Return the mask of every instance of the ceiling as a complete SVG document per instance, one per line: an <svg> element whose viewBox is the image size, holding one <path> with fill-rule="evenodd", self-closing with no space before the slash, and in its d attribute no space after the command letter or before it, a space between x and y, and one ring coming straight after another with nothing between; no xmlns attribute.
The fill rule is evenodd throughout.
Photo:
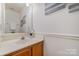
<svg viewBox="0 0 79 59"><path fill-rule="evenodd" d="M13 10L17 12L21 12L22 11L25 6L26 8L26 3L7 3L6 2L5 7Z"/></svg>

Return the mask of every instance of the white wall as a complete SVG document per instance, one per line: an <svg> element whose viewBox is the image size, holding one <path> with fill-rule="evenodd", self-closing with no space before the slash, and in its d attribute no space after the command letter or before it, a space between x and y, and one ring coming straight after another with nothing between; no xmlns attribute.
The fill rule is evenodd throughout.
<svg viewBox="0 0 79 59"><path fill-rule="evenodd" d="M2 12L1 7L1 2L0 4L0 32L1 34L1 30L2 24L1 26L2 22L2 17L1 16Z"/></svg>
<svg viewBox="0 0 79 59"><path fill-rule="evenodd" d="M78 35L79 35L79 25L78 27L79 23L79 12L72 13L68 13L68 9L66 6L66 8L51 14L46 16L43 14L45 13L44 8L44 4L36 4L34 7L34 16L33 14L34 18L33 16L34 21L34 25L35 29L37 32L41 32L54 33L65 34Z"/></svg>
<svg viewBox="0 0 79 59"><path fill-rule="evenodd" d="M1 16L2 12L1 7L1 2L0 4L0 41L1 43L1 39L2 27L2 17Z"/></svg>
<svg viewBox="0 0 79 59"><path fill-rule="evenodd" d="M4 27L4 3L0 3L0 33L2 34L4 30L3 25Z"/></svg>
<svg viewBox="0 0 79 59"><path fill-rule="evenodd" d="M62 55L67 56L77 56L78 55L79 57L79 40L77 40L73 39L75 40L62 38L51 37L47 36L46 38L45 36L45 43L44 41L45 45L44 47L45 51L44 54L47 56L64 56Z"/></svg>
<svg viewBox="0 0 79 59"><path fill-rule="evenodd" d="M2 34L4 30L4 27L3 29L4 25L4 3L0 3L0 33Z"/></svg>
<svg viewBox="0 0 79 59"><path fill-rule="evenodd" d="M33 4L33 25L36 32L43 32L46 30L43 31L43 30L46 26L44 24L46 20L45 21L44 9L44 5L42 4Z"/></svg>
<svg viewBox="0 0 79 59"><path fill-rule="evenodd" d="M1 19L1 12L2 14L1 10L2 12L1 7L1 2L0 5L0 25L2 20Z"/></svg>
<svg viewBox="0 0 79 59"><path fill-rule="evenodd" d="M66 8L51 14L46 16L45 16L44 12L45 14L44 8L44 4L33 4L33 25L36 32L49 33L63 34L66 35L75 35L79 36L79 25L78 27L79 23L79 12L72 13L68 13L68 8L67 10L68 5ZM53 55L51 56L56 55L79 55L79 47L78 49L79 45L78 47L79 43L79 41L74 39L75 40L61 38L49 37L45 37L45 47L44 45L45 49L45 55Z"/></svg>
<svg viewBox="0 0 79 59"><path fill-rule="evenodd" d="M4 3L0 3L0 44L2 41L2 35L4 31L4 24L5 26L4 21L4 6L5 8Z"/></svg>

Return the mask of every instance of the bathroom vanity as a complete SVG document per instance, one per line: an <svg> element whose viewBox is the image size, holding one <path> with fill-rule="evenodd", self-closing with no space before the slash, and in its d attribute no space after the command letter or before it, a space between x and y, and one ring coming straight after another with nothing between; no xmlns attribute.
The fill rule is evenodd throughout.
<svg viewBox="0 0 79 59"><path fill-rule="evenodd" d="M23 41L22 39L18 39L10 40L1 44L0 47L0 56L43 56L43 44L44 46L43 42L44 44L43 36L38 35L32 38L30 37L26 37Z"/></svg>
<svg viewBox="0 0 79 59"><path fill-rule="evenodd" d="M8 56L43 56L43 41L36 43L32 45L18 50L10 53L5 55Z"/></svg>
<svg viewBox="0 0 79 59"><path fill-rule="evenodd" d="M32 20L33 16L33 8L32 4L29 5L29 9L26 5L26 3L21 4L19 3L20 4L14 3L16 4L11 3L13 4L5 3L4 6L5 10L4 15L5 13L5 22L4 20L2 25L6 25L1 28L4 30L2 30L0 42L0 56L43 56L43 37L42 37L38 35L38 37L35 33L34 34L35 30L33 26L33 18ZM24 36L26 37L24 40Z"/></svg>

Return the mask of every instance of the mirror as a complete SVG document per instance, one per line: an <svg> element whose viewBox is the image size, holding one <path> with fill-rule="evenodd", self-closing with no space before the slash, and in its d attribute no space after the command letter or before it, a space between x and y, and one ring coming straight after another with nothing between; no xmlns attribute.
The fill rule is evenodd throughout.
<svg viewBox="0 0 79 59"><path fill-rule="evenodd" d="M29 31L32 32L32 28L34 28L32 27L32 16L34 15L32 14L32 9L29 9L32 8L31 4L29 4L29 5L25 3L5 3L5 30L4 31L5 33L25 33ZM28 6L27 6L28 5Z"/></svg>

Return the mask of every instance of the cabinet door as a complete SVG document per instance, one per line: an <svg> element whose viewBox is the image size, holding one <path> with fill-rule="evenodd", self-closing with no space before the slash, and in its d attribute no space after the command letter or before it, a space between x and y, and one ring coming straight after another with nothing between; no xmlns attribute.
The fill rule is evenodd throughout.
<svg viewBox="0 0 79 59"><path fill-rule="evenodd" d="M39 42L41 43L38 43L32 46L32 56L43 56L43 42Z"/></svg>
<svg viewBox="0 0 79 59"><path fill-rule="evenodd" d="M22 50L12 56L31 56L31 48L27 48L23 50Z"/></svg>

